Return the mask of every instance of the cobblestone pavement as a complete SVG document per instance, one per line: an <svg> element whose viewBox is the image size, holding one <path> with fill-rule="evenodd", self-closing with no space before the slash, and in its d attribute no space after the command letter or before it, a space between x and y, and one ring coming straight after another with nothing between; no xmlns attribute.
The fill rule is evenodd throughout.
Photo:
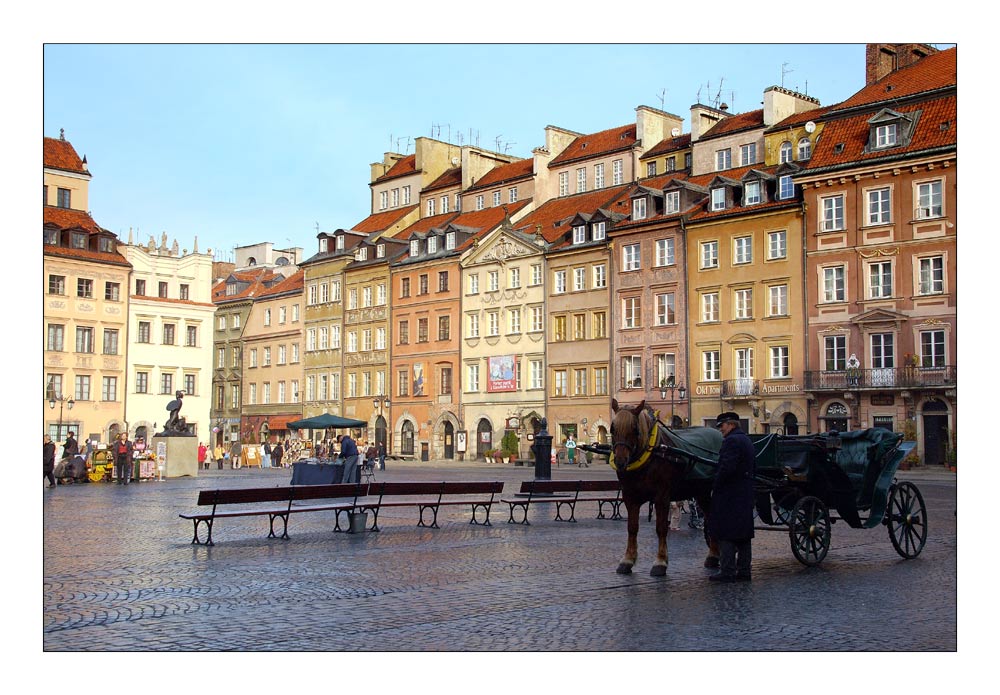
<svg viewBox="0 0 1000 695"><path fill-rule="evenodd" d="M625 521L597 520L595 503L580 505L576 524L553 522L553 504L532 507L529 526L507 523L507 505L493 507L490 527L470 525L468 508L443 508L437 530L416 527L416 509L389 509L379 515L380 533L333 534L330 513L302 514L290 521L288 541L267 539L267 518L223 519L216 524L213 548L191 545L192 525L177 515L194 509L198 489L289 484L290 469L206 471L198 477L121 486L106 484L63 486L43 491L44 547L43 646L46 651L386 650L391 651L859 651L951 651L957 649L956 476L900 474L917 482L928 506L930 535L922 555L904 562L893 549L885 529L854 530L839 522L833 528L831 552L819 568L805 568L794 559L786 533L760 530L754 542L753 583L720 586L706 581L700 533L686 528L669 536L670 563L665 579L648 576L655 549L655 530L644 518L640 530L640 556L633 576L614 573L625 544ZM508 465L392 462L378 477L390 480L504 479L508 495L534 470ZM606 464L584 468L556 467L553 479L613 478Z"/></svg>

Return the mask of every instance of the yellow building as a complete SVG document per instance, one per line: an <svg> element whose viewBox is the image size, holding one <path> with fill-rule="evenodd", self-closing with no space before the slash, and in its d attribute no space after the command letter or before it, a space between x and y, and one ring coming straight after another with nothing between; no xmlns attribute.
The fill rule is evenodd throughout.
<svg viewBox="0 0 1000 695"><path fill-rule="evenodd" d="M116 235L100 227L86 211L90 174L71 144L61 137L43 139L43 322L45 326L44 387L46 432L57 442L64 441L68 430L74 431L81 442L89 438L106 443L125 427L124 415L126 352L128 341L128 302L130 263L118 252Z"/></svg>

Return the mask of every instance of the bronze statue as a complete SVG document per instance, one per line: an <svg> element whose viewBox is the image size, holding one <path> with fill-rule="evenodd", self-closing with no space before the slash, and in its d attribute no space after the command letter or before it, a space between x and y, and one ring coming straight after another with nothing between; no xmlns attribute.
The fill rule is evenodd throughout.
<svg viewBox="0 0 1000 695"><path fill-rule="evenodd" d="M185 434L189 433L185 418L181 417L180 414L184 392L179 390L175 394L176 398L168 403L166 408L170 415L167 421L164 425L164 434L170 433Z"/></svg>

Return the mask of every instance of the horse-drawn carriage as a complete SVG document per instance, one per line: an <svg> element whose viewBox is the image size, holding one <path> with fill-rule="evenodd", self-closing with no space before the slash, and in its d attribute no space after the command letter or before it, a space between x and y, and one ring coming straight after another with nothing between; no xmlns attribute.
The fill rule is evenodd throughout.
<svg viewBox="0 0 1000 695"><path fill-rule="evenodd" d="M897 468L914 444L902 441L902 435L879 429L800 436L752 435L756 457L755 476L756 515L760 523L756 528L788 531L793 555L805 565L818 565L829 552L832 523L842 520L854 529L886 525L892 545L903 558L915 558L921 551L927 538L927 517L923 498L915 484L895 481ZM634 408L621 407L613 400L612 445L584 447L595 454L607 457L622 483L622 497L629 514L629 541L618 573L629 573L635 561L639 506L650 501L656 509L660 547L651 574L661 576L666 569L666 503L693 497L711 518L711 487L723 436L712 428L697 427L677 430L669 428L642 404ZM705 566L717 566L717 553L710 538L710 553Z"/></svg>

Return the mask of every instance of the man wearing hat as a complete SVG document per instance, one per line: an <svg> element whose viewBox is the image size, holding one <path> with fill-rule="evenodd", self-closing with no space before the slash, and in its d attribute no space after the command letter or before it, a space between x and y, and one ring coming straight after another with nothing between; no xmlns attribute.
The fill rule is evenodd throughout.
<svg viewBox="0 0 1000 695"><path fill-rule="evenodd" d="M725 411L717 417L716 426L724 436L712 490L711 511L707 520L709 533L719 542L720 554L720 571L708 579L719 582L751 581L751 540L754 535L753 513L754 505L754 490L752 477L755 469L755 452L750 438L741 430L738 413Z"/></svg>

